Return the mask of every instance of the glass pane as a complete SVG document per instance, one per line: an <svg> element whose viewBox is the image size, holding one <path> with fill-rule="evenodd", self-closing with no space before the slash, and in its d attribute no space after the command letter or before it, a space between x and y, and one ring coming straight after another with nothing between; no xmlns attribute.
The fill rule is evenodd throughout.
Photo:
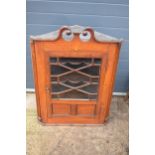
<svg viewBox="0 0 155 155"><path fill-rule="evenodd" d="M100 73L100 71L101 59L85 58L50 58L49 61L50 61L51 85L52 89L51 90L52 98L55 99L79 99L92 100L96 100L98 95L98 84Z"/></svg>

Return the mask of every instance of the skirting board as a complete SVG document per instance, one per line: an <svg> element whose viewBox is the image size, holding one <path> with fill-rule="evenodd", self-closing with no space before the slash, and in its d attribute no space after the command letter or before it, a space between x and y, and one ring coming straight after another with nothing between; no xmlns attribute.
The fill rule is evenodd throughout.
<svg viewBox="0 0 155 155"><path fill-rule="evenodd" d="M113 95L116 96L126 96L128 94L124 92L113 92ZM26 91L28 93L34 93L35 91L35 89L31 88L27 88Z"/></svg>

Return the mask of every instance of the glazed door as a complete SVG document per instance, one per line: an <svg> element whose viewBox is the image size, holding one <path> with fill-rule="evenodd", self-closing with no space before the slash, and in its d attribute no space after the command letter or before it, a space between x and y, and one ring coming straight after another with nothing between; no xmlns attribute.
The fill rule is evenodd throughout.
<svg viewBox="0 0 155 155"><path fill-rule="evenodd" d="M104 82L104 78L106 71L107 58L106 54L101 57L92 58L88 57L82 57L78 58L73 56L69 57L52 56L48 53L45 57L45 64L46 68L45 72L46 76L46 83L45 87L47 96L46 100L48 109L47 112L47 118L49 123L82 123L80 124L87 123L97 123L100 119L100 114L103 110L100 101L101 96L100 95L100 91L103 86Z"/></svg>

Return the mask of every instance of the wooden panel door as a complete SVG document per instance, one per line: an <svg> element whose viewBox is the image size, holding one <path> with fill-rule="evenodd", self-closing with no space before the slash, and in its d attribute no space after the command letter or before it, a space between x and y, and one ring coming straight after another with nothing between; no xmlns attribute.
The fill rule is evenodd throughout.
<svg viewBox="0 0 155 155"><path fill-rule="evenodd" d="M101 105L100 98L100 86L103 87L105 74L106 74L107 61L107 52L97 57L91 57L86 54L85 57L80 56L80 57L73 53L73 54L63 56L57 55L57 52L44 52L45 79L45 83L47 112L47 123L59 123L65 124L63 123L86 124L94 124L99 123L103 116L100 115L102 111L103 106Z"/></svg>

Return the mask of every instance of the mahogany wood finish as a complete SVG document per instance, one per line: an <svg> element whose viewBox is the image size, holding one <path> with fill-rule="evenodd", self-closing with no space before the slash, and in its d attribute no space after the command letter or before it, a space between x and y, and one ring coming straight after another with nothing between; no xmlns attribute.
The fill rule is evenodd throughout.
<svg viewBox="0 0 155 155"><path fill-rule="evenodd" d="M40 121L46 124L100 124L104 123L108 116L111 99L115 78L120 48L121 42L99 42L95 40L94 35L94 31L91 29L86 29L91 33L92 37L88 42L79 40L79 34L74 34L74 38L70 41L66 41L61 37L63 32L66 28L60 30L59 37L55 40L31 40L31 52L33 65L33 69L35 85L35 89L37 101L37 109L38 117ZM92 75L90 71L87 74L87 70L90 67L99 67L99 71L96 75ZM56 66L54 71L51 70ZM83 79L80 82L80 78L85 78ZM92 68L89 69L93 72ZM97 63L93 62L97 60ZM75 77L77 73L78 77ZM61 72L58 74L54 73ZM69 77L70 79L66 79Z"/></svg>

